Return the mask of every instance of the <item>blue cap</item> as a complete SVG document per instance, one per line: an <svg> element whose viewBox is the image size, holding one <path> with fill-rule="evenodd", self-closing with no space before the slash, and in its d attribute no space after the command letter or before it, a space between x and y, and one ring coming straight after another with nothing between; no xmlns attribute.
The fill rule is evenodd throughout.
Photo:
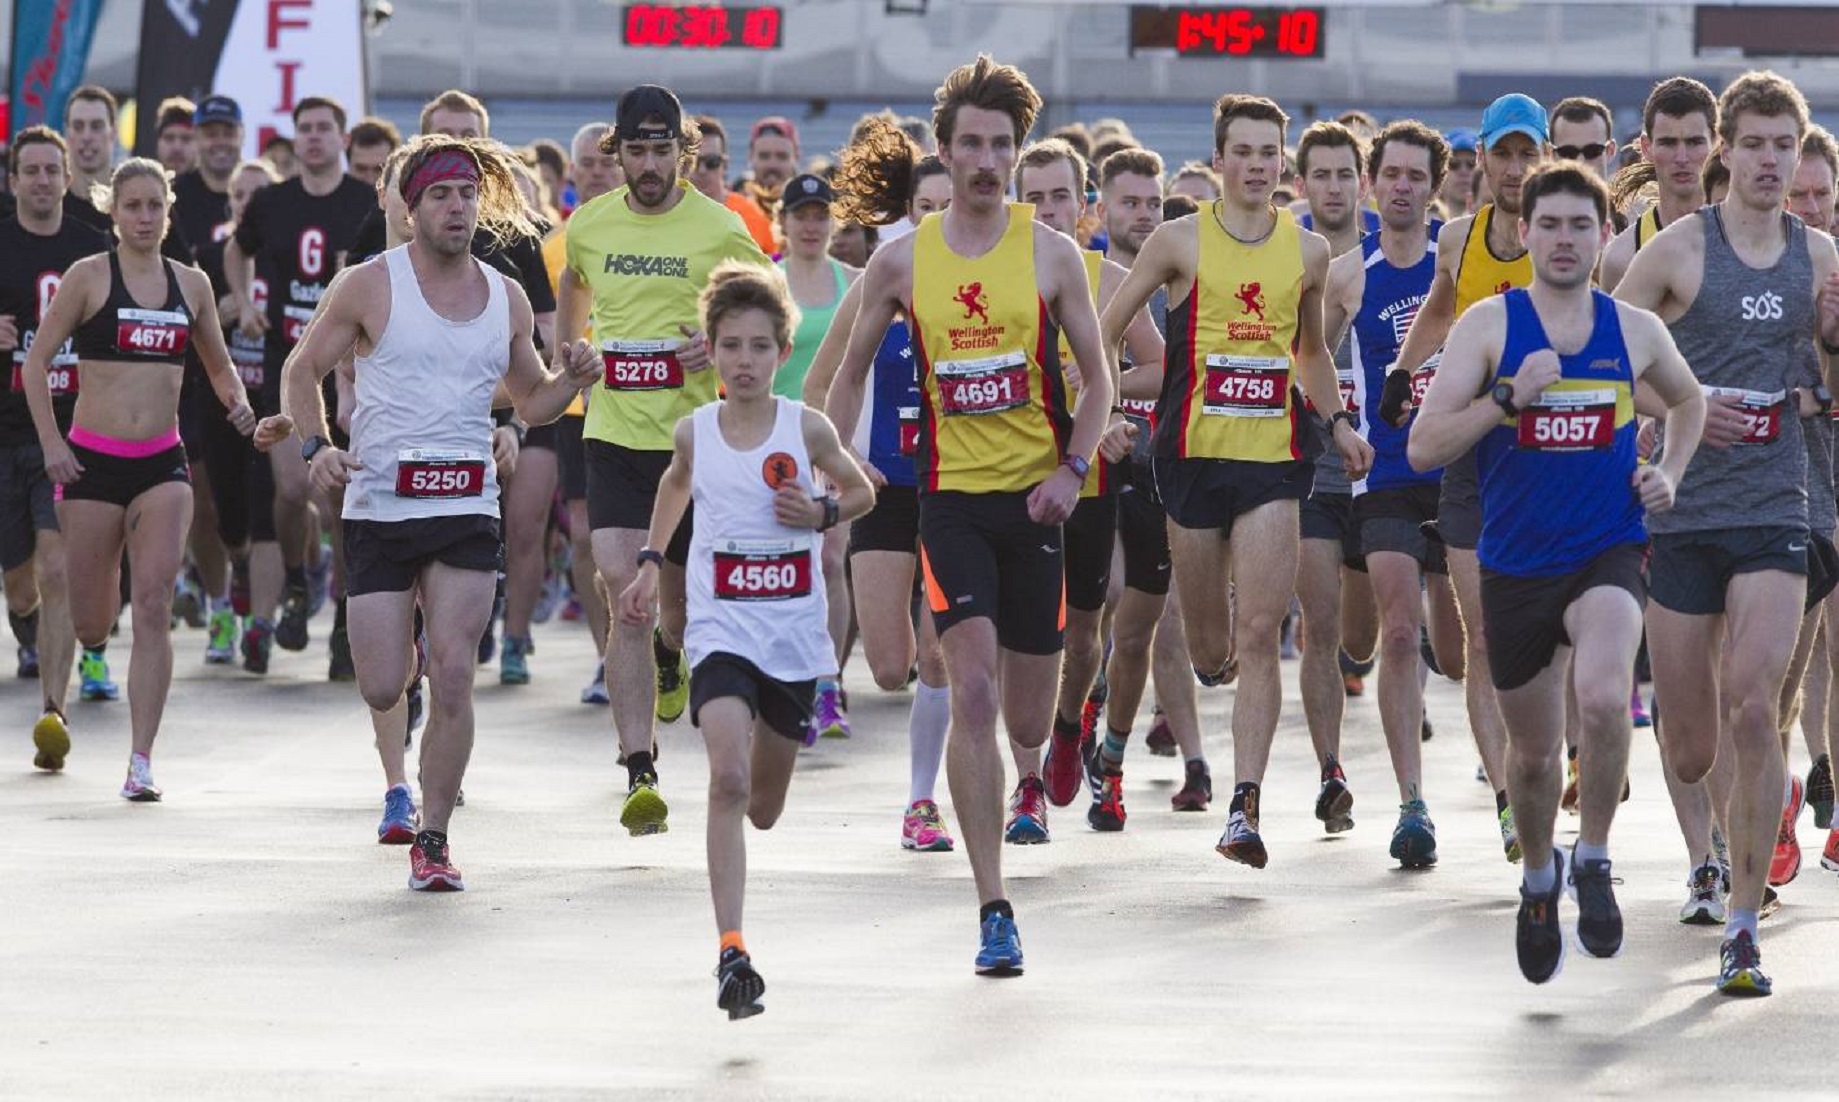
<svg viewBox="0 0 1839 1102"><path fill-rule="evenodd" d="M194 125L202 126L208 123L219 122L241 125L243 121L241 109L236 100L224 95L212 95L207 97L198 104L194 114Z"/></svg>
<svg viewBox="0 0 1839 1102"><path fill-rule="evenodd" d="M1479 135L1482 149L1489 149L1502 138L1511 133L1523 133L1541 146L1549 142L1548 119L1547 112L1539 102L1531 97L1520 93L1511 93L1494 100L1483 113Z"/></svg>
<svg viewBox="0 0 1839 1102"><path fill-rule="evenodd" d="M1472 130L1464 128L1459 128L1449 131L1445 136L1450 148L1451 152L1475 152L1478 148L1478 141L1476 133Z"/></svg>

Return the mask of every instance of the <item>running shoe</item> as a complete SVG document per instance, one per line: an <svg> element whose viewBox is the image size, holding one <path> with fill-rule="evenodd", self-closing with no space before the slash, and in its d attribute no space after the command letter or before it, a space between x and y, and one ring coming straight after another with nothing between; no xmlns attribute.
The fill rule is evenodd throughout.
<svg viewBox="0 0 1839 1102"><path fill-rule="evenodd" d="M1212 797L1212 787L1209 769L1204 759L1186 762L1183 786L1170 798L1173 811L1182 812L1186 811L1199 812L1208 810Z"/></svg>
<svg viewBox="0 0 1839 1102"><path fill-rule="evenodd" d="M750 956L740 949L731 947L722 950L715 975L718 980L717 1008L726 1011L730 1021L745 1019L763 1013L765 1008L760 1001L765 989L764 980L752 966Z"/></svg>
<svg viewBox="0 0 1839 1102"><path fill-rule="evenodd" d="M1023 971L1023 954L1014 918L997 912L986 916L980 924L980 949L975 959L976 974L1002 977L1020 975Z"/></svg>
<svg viewBox="0 0 1839 1102"><path fill-rule="evenodd" d="M1728 844L1719 826L1714 822L1711 828L1711 840L1713 856L1720 870L1723 893L1728 896L1730 889L1731 868Z"/></svg>
<svg viewBox="0 0 1839 1102"><path fill-rule="evenodd" d="M933 799L914 801L904 813L901 844L904 849L920 852L948 852L954 849L954 841L948 831L937 806Z"/></svg>
<svg viewBox="0 0 1839 1102"><path fill-rule="evenodd" d="M1771 917L1782 909L1782 903L1781 898L1774 888L1765 885L1762 900L1757 912L1759 919L1766 919Z"/></svg>
<svg viewBox="0 0 1839 1102"><path fill-rule="evenodd" d="M335 626L329 636L328 680L335 682L347 682L355 680L355 667L350 648L348 630L344 627Z"/></svg>
<svg viewBox="0 0 1839 1102"><path fill-rule="evenodd" d="M660 665L657 670L655 715L659 722L668 723L675 722L684 712L688 704L689 672L684 652L679 649L675 665ZM654 629L654 642L657 637Z"/></svg>
<svg viewBox="0 0 1839 1102"><path fill-rule="evenodd" d="M565 622L577 622L585 618L585 611L577 595L571 594L559 613L560 619Z"/></svg>
<svg viewBox="0 0 1839 1102"><path fill-rule="evenodd" d="M252 618L248 622L242 637L241 645L244 671L263 675L268 672L271 654L274 643L274 631L267 621L261 618Z"/></svg>
<svg viewBox="0 0 1839 1102"><path fill-rule="evenodd" d="M442 892L464 891L463 875L451 862L446 835L431 831L422 831L416 837L409 851L411 867L409 887L417 891Z"/></svg>
<svg viewBox="0 0 1839 1102"><path fill-rule="evenodd" d="M1096 803L1102 798L1106 770L1102 758L1100 747L1096 739L1081 738L1080 746L1081 768L1091 800Z"/></svg>
<svg viewBox="0 0 1839 1102"><path fill-rule="evenodd" d="M1228 823L1216 847L1216 851L1229 860L1261 869L1268 863L1268 853L1258 832L1258 789L1252 785L1245 793L1240 809L1230 810Z"/></svg>
<svg viewBox="0 0 1839 1102"><path fill-rule="evenodd" d="M652 835L668 832L668 805L659 793L656 775L648 773L643 775L631 784L620 813L619 822L634 836Z"/></svg>
<svg viewBox="0 0 1839 1102"><path fill-rule="evenodd" d="M393 786L386 791L383 816L377 831L379 844L390 845L402 845L414 843L417 834L418 818L412 792L407 784Z"/></svg>
<svg viewBox="0 0 1839 1102"><path fill-rule="evenodd" d="M1042 781L1035 774L1029 774L1019 781L1009 801L1010 814L1004 830L1004 840L1010 844L1025 845L1042 844L1051 841L1047 818L1047 801Z"/></svg>
<svg viewBox="0 0 1839 1102"><path fill-rule="evenodd" d="M1207 673L1196 667L1194 671L1197 682L1204 687L1219 687L1233 684L1237 676L1237 663L1235 658L1228 658L1216 673Z"/></svg>
<svg viewBox="0 0 1839 1102"><path fill-rule="evenodd" d="M528 639L506 633L499 657L500 667L499 680L502 685L528 685L530 678L527 657L529 646Z"/></svg>
<svg viewBox="0 0 1839 1102"><path fill-rule="evenodd" d="M132 802L157 802L161 800L163 792L154 782L150 770L150 762L144 754L131 754L127 775L120 793L121 797Z"/></svg>
<svg viewBox="0 0 1839 1102"><path fill-rule="evenodd" d="M1563 851L1553 850L1555 880L1549 892L1531 895L1522 882L1520 890L1521 900L1516 919L1516 954L1522 975L1532 983L1541 984L1550 980L1562 970L1565 954L1565 939L1560 928L1559 915L1559 902L1564 889L1565 873Z"/></svg>
<svg viewBox="0 0 1839 1102"><path fill-rule="evenodd" d="M1400 816L1392 836L1389 854L1405 868L1412 869L1429 867L1437 862L1435 829L1423 800L1416 799L1400 804Z"/></svg>
<svg viewBox="0 0 1839 1102"><path fill-rule="evenodd" d="M833 685L820 690L815 701L813 727L821 737L846 739L850 737L851 731L847 715L841 702L840 690Z"/></svg>
<svg viewBox="0 0 1839 1102"><path fill-rule="evenodd" d="M1054 807L1064 807L1070 805L1078 793L1084 770L1085 749L1077 731L1065 731L1057 719L1048 744L1043 770L1047 797Z"/></svg>
<svg viewBox="0 0 1839 1102"><path fill-rule="evenodd" d="M1296 617L1287 614L1281 624L1280 633L1280 659L1284 661L1296 660L1299 656L1296 638Z"/></svg>
<svg viewBox="0 0 1839 1102"><path fill-rule="evenodd" d="M1790 797L1783 809L1778 834L1769 869L1768 884L1775 886L1785 885L1795 879L1801 867L1802 856L1796 832L1796 822L1804 804L1805 791L1801 777L1792 777Z"/></svg>
<svg viewBox="0 0 1839 1102"><path fill-rule="evenodd" d="M1152 722L1145 739L1145 746L1152 755L1170 757L1178 756L1179 748L1166 717L1159 709L1154 714Z"/></svg>
<svg viewBox="0 0 1839 1102"><path fill-rule="evenodd" d="M1421 718L1420 733L1420 742L1428 742L1433 738L1435 733L1433 726L1427 715Z"/></svg>
<svg viewBox="0 0 1839 1102"><path fill-rule="evenodd" d="M1612 958L1619 953L1623 940L1623 919L1612 888L1618 880L1613 876L1609 859L1577 860L1574 852L1569 867L1569 892L1578 909L1576 933L1579 944L1591 955L1600 958Z"/></svg>
<svg viewBox="0 0 1839 1102"><path fill-rule="evenodd" d="M1678 913L1681 924L1704 926L1721 926L1726 922L1727 913L1721 883L1720 869L1713 860L1695 868L1688 878L1688 897Z"/></svg>
<svg viewBox="0 0 1839 1102"><path fill-rule="evenodd" d="M250 586L248 562L246 558L232 562L230 599L233 613L239 617L246 617L250 615Z"/></svg>
<svg viewBox="0 0 1839 1102"><path fill-rule="evenodd" d="M1354 698L1362 697L1364 693L1364 678L1360 673L1348 672L1343 675L1345 697Z"/></svg>
<svg viewBox="0 0 1839 1102"><path fill-rule="evenodd" d="M1505 857L1510 863L1519 864L1522 859L1522 850L1511 805L1500 809L1498 819Z"/></svg>
<svg viewBox="0 0 1839 1102"><path fill-rule="evenodd" d="M1830 832L1821 857L1821 867L1829 871L1839 872L1839 828L1834 828Z"/></svg>
<svg viewBox="0 0 1839 1102"><path fill-rule="evenodd" d="M1105 698L1101 696L1096 699L1089 697L1082 706L1080 727L1082 744L1096 743L1098 735L1098 724L1103 712Z"/></svg>
<svg viewBox="0 0 1839 1102"><path fill-rule="evenodd" d="M120 695L119 686L111 679L109 667L105 655L99 651L83 648L79 663L80 685L80 700L94 702L118 700Z"/></svg>
<svg viewBox="0 0 1839 1102"><path fill-rule="evenodd" d="M306 589L289 586L273 633L275 644L286 650L297 652L304 650L309 644L308 621L311 615L309 595Z"/></svg>
<svg viewBox="0 0 1839 1102"><path fill-rule="evenodd" d="M1315 817L1322 822L1326 833L1340 833L1351 829L1354 824L1351 814L1354 798L1346 782L1344 771L1336 759L1331 754L1322 766L1321 786L1315 806Z"/></svg>
<svg viewBox="0 0 1839 1102"><path fill-rule="evenodd" d="M206 608L202 590L186 571L182 571L176 580L172 612L175 627L180 620L192 628L202 628L206 626Z"/></svg>
<svg viewBox="0 0 1839 1102"><path fill-rule="evenodd" d="M1561 797L1560 809L1574 814L1578 812L1579 790L1578 766L1575 748L1572 748L1568 754L1566 771L1567 781Z"/></svg>
<svg viewBox="0 0 1839 1102"><path fill-rule="evenodd" d="M1650 713L1644 705L1638 687L1631 692L1630 710L1631 720L1633 728L1650 728L1653 722Z"/></svg>
<svg viewBox="0 0 1839 1102"><path fill-rule="evenodd" d="M1816 829L1826 830L1833 827L1833 816L1835 800L1835 788L1830 756L1822 753L1812 764L1805 783L1806 802L1813 808Z"/></svg>
<svg viewBox="0 0 1839 1102"><path fill-rule="evenodd" d="M1124 829L1127 817L1122 794L1122 773L1108 773L1101 775L1100 794L1087 811L1088 824L1095 830L1102 832L1118 832Z"/></svg>
<svg viewBox="0 0 1839 1102"><path fill-rule="evenodd" d="M230 608L219 608L212 611L209 618L207 647L204 660L207 665L227 665L235 662L237 638L237 616Z"/></svg>
<svg viewBox="0 0 1839 1102"><path fill-rule="evenodd" d="M54 710L47 710L33 726L33 740L36 751L33 764L38 769L55 772L63 768L71 747L70 735L64 717Z"/></svg>
<svg viewBox="0 0 1839 1102"><path fill-rule="evenodd" d="M604 663L596 666L595 676L586 687L580 692L580 702L585 705L606 705L610 703L610 698L606 688Z"/></svg>
<svg viewBox="0 0 1839 1102"><path fill-rule="evenodd" d="M17 648L16 654L17 658L16 676L23 680L35 679L39 677L40 665L38 654L35 647L21 644Z"/></svg>
<svg viewBox="0 0 1839 1102"><path fill-rule="evenodd" d="M1716 989L1723 994L1742 997L1762 997L1772 994L1772 981L1760 970L1761 955L1753 937L1747 930L1740 930L1735 936L1722 942L1720 952L1721 967Z"/></svg>
<svg viewBox="0 0 1839 1102"><path fill-rule="evenodd" d="M544 624L550 621L564 601L561 573L552 569L546 576L545 582L532 611L532 619L535 623Z"/></svg>

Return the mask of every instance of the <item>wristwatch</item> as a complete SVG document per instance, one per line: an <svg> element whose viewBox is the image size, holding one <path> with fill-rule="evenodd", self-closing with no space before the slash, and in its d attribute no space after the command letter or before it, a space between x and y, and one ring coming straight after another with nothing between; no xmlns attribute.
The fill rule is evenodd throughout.
<svg viewBox="0 0 1839 1102"><path fill-rule="evenodd" d="M316 434L308 439L301 449L301 454L303 461L310 463L314 456L322 449L331 446L331 441L322 435Z"/></svg>
<svg viewBox="0 0 1839 1102"><path fill-rule="evenodd" d="M1356 416L1350 410L1342 409L1332 414L1328 420L1329 432L1332 436L1336 422L1344 420L1358 433L1358 425Z"/></svg>
<svg viewBox="0 0 1839 1102"><path fill-rule="evenodd" d="M663 554L656 550L648 547L640 550L636 558L636 566L642 568L645 564L651 563L661 568L665 560Z"/></svg>
<svg viewBox="0 0 1839 1102"><path fill-rule="evenodd" d="M1817 384L1811 390L1822 414L1829 414L1833 411L1834 399L1829 389L1823 384Z"/></svg>
<svg viewBox="0 0 1839 1102"><path fill-rule="evenodd" d="M1495 384L1491 392L1492 400L1504 411L1511 416L1517 415L1520 411L1513 401L1514 392L1512 384L1504 380Z"/></svg>
<svg viewBox="0 0 1839 1102"><path fill-rule="evenodd" d="M1083 457L1075 454L1068 454L1062 458L1062 465L1070 469L1083 483L1090 471L1090 462Z"/></svg>

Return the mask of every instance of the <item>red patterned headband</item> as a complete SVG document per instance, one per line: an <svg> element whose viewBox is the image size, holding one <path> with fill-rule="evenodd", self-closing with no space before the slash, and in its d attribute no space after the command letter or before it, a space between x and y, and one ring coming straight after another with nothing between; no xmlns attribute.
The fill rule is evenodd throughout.
<svg viewBox="0 0 1839 1102"><path fill-rule="evenodd" d="M448 149L434 153L427 157L411 176L407 177L402 186L403 199L412 211L426 189L434 184L456 180L477 185L481 179L478 165L469 153Z"/></svg>

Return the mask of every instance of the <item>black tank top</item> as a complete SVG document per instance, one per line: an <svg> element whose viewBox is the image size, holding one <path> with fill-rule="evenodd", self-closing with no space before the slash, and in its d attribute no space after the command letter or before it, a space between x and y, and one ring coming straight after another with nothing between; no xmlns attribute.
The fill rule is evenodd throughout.
<svg viewBox="0 0 1839 1102"><path fill-rule="evenodd" d="M80 360L109 360L182 365L190 343L193 316L185 300L171 260L162 258L167 278L167 301L157 310L140 307L126 288L117 253L109 252L110 292L103 308L80 324L74 335L74 348Z"/></svg>

